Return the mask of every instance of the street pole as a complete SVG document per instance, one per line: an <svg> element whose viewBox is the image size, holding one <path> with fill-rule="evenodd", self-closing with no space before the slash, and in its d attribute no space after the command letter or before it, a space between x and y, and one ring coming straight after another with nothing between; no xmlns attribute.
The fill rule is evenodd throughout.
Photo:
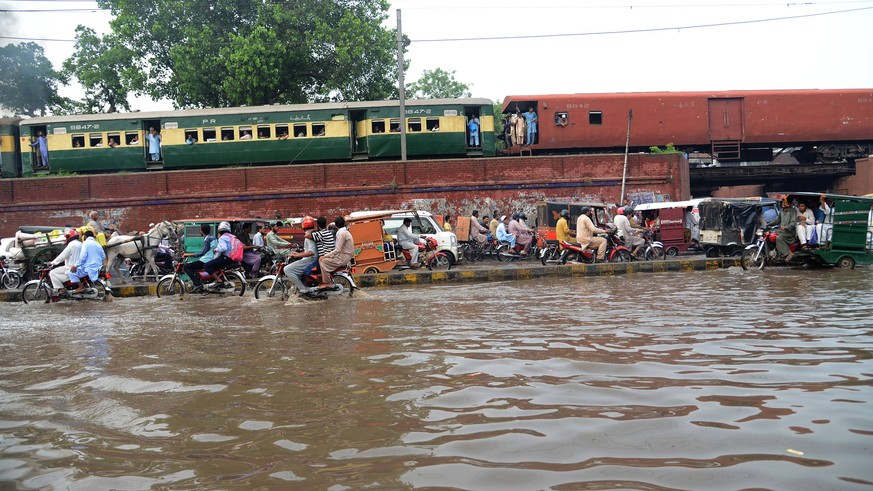
<svg viewBox="0 0 873 491"><path fill-rule="evenodd" d="M398 68L399 94L399 109L401 156L401 161L407 161L407 156L405 114L405 91L403 51L404 47L401 20L401 9L396 9L397 21L397 52Z"/></svg>
<svg viewBox="0 0 873 491"><path fill-rule="evenodd" d="M623 174L622 178L621 191L620 199L618 205L623 207L624 203L625 193L625 188L627 172L628 161L629 143L631 128L632 116L632 109L630 109L628 115L628 122L626 144L624 159Z"/></svg>

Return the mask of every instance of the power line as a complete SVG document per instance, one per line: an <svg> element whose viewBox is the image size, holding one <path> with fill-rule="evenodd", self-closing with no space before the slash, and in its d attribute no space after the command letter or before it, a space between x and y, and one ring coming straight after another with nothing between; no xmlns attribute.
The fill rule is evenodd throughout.
<svg viewBox="0 0 873 491"><path fill-rule="evenodd" d="M861 7L861 8L836 11L771 18L707 24L667 27L594 32L530 35L504 36L460 38L425 39L411 39L410 41L416 43L441 42L477 41L531 39L555 38L602 35L642 33L652 32L709 28L758 23L779 21L855 12L873 9L873 7Z"/></svg>

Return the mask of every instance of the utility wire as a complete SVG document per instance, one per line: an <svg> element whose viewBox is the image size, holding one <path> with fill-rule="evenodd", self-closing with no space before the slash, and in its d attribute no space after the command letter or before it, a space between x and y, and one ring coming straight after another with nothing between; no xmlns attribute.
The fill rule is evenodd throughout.
<svg viewBox="0 0 873 491"><path fill-rule="evenodd" d="M855 12L873 9L873 7L862 7L860 8L783 17L705 24L655 28L636 29L612 31L603 31L579 33L546 34L534 35L501 36L487 37L455 38L425 39L411 39L410 42L417 43L475 41L530 39L557 38L602 35L640 33L708 28L778 21L806 18L829 15Z"/></svg>

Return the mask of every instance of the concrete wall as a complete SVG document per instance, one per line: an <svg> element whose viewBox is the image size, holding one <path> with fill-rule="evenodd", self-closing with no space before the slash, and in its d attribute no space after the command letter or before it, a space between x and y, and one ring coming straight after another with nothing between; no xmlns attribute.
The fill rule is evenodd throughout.
<svg viewBox="0 0 873 491"><path fill-rule="evenodd" d="M712 193L712 197L725 198L739 198L765 196L764 185L743 185L741 186L730 186L720 187Z"/></svg>
<svg viewBox="0 0 873 491"><path fill-rule="evenodd" d="M533 203L543 199L575 201L594 200L616 203L619 199L624 155L616 154L496 158L320 164L97 175L0 180L0 236L11 236L19 225L79 225L89 210L99 210L103 220L115 223L122 230L139 230L160 219L227 216L287 217L308 214L331 216L367 209L415 208L442 214L468 214L472 209L488 210L533 209ZM688 199L690 190L687 161L680 155L637 154L629 156L626 193L659 196L663 199Z"/></svg>

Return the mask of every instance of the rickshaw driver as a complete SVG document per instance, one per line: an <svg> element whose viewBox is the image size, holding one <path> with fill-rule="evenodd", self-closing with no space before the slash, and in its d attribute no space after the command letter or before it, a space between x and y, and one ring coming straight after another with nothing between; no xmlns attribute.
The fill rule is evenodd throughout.
<svg viewBox="0 0 873 491"><path fill-rule="evenodd" d="M288 255L289 259L294 258L298 259L284 267L284 273L297 288L297 292L303 292L307 290L302 281L302 276L305 270L312 265L312 260L318 261L319 253L315 240L311 236L316 227L316 220L309 216L304 216L302 223L302 227L305 233L303 251L299 252L293 252Z"/></svg>
<svg viewBox="0 0 873 491"><path fill-rule="evenodd" d="M601 261L605 259L606 245L607 247L606 239L602 237L594 237L595 233L606 235L607 231L597 228L590 217L591 213L591 208L587 206L583 206L579 217L577 220L576 237L580 245L585 248L597 249L597 260Z"/></svg>
<svg viewBox="0 0 873 491"><path fill-rule="evenodd" d="M797 218L797 211L791 206L786 197L782 202L782 207L776 219L768 224L768 226L780 225L780 231L777 236L776 241L776 248L778 253L782 256L786 262L791 261L794 255L789 246L797 240L796 232Z"/></svg>

